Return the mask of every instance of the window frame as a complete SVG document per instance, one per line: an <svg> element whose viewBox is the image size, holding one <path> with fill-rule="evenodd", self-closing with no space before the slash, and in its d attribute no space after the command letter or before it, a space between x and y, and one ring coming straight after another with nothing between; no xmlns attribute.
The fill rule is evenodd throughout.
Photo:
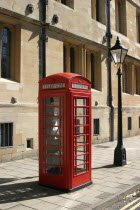
<svg viewBox="0 0 140 210"><path fill-rule="evenodd" d="M99 91L102 91L102 77L101 73L102 75L101 68L101 54L100 50L98 51L93 50L89 49L86 49L86 76L91 82L91 88ZM96 77L93 76L96 75Z"/></svg>
<svg viewBox="0 0 140 210"><path fill-rule="evenodd" d="M65 42L63 44L63 72L76 73L78 73L78 62L75 62L75 60L78 60L78 56L76 55L78 54L77 49L77 45L71 43ZM73 55L72 53L73 51Z"/></svg>
<svg viewBox="0 0 140 210"><path fill-rule="evenodd" d="M134 81L135 83L134 94L139 95L140 95L140 78L139 80L140 74L140 66L139 65L135 65L134 75L135 73L134 78L135 78Z"/></svg>
<svg viewBox="0 0 140 210"><path fill-rule="evenodd" d="M10 79L11 75L10 77L11 70L10 72L10 66L11 60L10 62L11 54L11 45L10 47L11 43L11 32L9 28L8 27L5 27L1 28L1 66L0 65L1 71L1 77L5 79ZM1 67L3 66L2 62L3 64L3 51L4 53L3 45L5 44L3 40L3 36L4 30L6 30L5 33L7 30L7 36L4 38L9 41L7 41L7 46L5 47L8 54L4 57L6 57L6 67L7 65L6 71L4 71L4 67ZM5 77L4 75L5 73Z"/></svg>
<svg viewBox="0 0 140 210"><path fill-rule="evenodd" d="M128 60L124 62L122 66L122 92L128 94L133 95L133 86L132 75L133 77L132 62L129 60Z"/></svg>
<svg viewBox="0 0 140 210"><path fill-rule="evenodd" d="M132 117L128 117L128 129L129 131L132 130Z"/></svg>
<svg viewBox="0 0 140 210"><path fill-rule="evenodd" d="M10 148L13 147L13 135L14 123L12 122L2 122L4 123L0 123L0 141L1 145L0 145L0 149L6 148ZM6 127L7 124L9 129L9 125L11 125L11 127L8 131L8 135L11 131L11 137L7 136L10 138L6 140L5 139L6 133L3 132L6 132L1 130L2 126ZM2 144L2 131L4 134L3 133L4 137L4 140L8 142L8 144L7 146L5 141L4 144L3 142L4 146L1 146ZM11 138L11 144L10 146L9 141Z"/></svg>
<svg viewBox="0 0 140 210"><path fill-rule="evenodd" d="M102 0L102 2L98 0L91 0L91 18L105 25L106 25L106 1L104 0Z"/></svg>
<svg viewBox="0 0 140 210"><path fill-rule="evenodd" d="M127 36L127 28L126 13L126 0L115 0L115 15L116 19L115 17L116 21L116 31L126 36Z"/></svg>
<svg viewBox="0 0 140 210"><path fill-rule="evenodd" d="M100 119L98 118L94 118L93 121L93 136L97 136L100 135ZM98 126L98 127L97 128L97 126ZM97 131L98 131L98 132L97 133Z"/></svg>
<svg viewBox="0 0 140 210"><path fill-rule="evenodd" d="M137 10L136 13L136 31L137 29L136 34L136 39L139 44L140 42L140 11Z"/></svg>
<svg viewBox="0 0 140 210"><path fill-rule="evenodd" d="M74 9L74 0L55 0L55 1L60 3L72 9Z"/></svg>
<svg viewBox="0 0 140 210"><path fill-rule="evenodd" d="M20 64L21 46L21 26L19 24L13 25L15 24L10 24L2 22L0 22L0 38L1 40L2 33L2 29L5 28L9 29L10 34L11 38L10 43L10 59L9 63L10 67L9 72L10 77L6 77L6 78L2 76L2 70L1 66L2 58L2 41L0 41L0 78L17 82L20 82Z"/></svg>

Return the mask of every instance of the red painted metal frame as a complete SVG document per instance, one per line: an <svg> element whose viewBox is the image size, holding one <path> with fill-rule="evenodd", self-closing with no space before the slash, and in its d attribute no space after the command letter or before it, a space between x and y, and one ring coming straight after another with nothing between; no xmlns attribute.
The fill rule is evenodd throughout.
<svg viewBox="0 0 140 210"><path fill-rule="evenodd" d="M61 73L54 75L50 76L43 79L39 82L39 182L40 184L58 188L61 189L70 190L91 182L91 86L89 81L85 78L79 75L70 73ZM49 173L44 173L43 168L44 161L43 158L43 152L46 145L43 144L43 103L42 101L44 97L63 97L63 157L63 166L59 166L63 171L62 175L58 175ZM82 117L87 120L88 118L88 124L80 125L75 125L75 121L74 110L76 108L80 108L74 105L74 100L81 98L87 101L86 106L79 106L86 109L90 112L85 115L80 115L75 117ZM75 135L80 138L80 136L86 136L86 144L85 142L76 146L75 145L75 139L74 137L76 128L79 128L83 126L84 134ZM75 155L75 151L80 148L80 146L84 148L84 158L83 163L79 163L76 167L74 164L74 159L77 159L78 162L82 155ZM42 88L44 84L61 84L65 84L65 87L58 89L52 87L48 89L44 89ZM75 172L75 168L81 165L86 165L87 168L85 172L77 174ZM77 84L84 85L88 89L76 88L72 88L72 84ZM46 124L44 128L48 127Z"/></svg>

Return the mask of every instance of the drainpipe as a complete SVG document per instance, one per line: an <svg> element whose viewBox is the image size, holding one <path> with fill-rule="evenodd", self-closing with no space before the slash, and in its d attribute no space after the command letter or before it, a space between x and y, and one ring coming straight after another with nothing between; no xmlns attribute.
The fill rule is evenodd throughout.
<svg viewBox="0 0 140 210"><path fill-rule="evenodd" d="M46 5L48 5L48 0L40 0L39 4L40 6L40 21L42 22L42 26L41 33L39 39L39 80L45 77L46 77L46 43L48 40L47 34L45 26L46 20Z"/></svg>
<svg viewBox="0 0 140 210"><path fill-rule="evenodd" d="M110 127L110 141L114 141L114 108L112 102L113 102L112 89L112 81L111 77L112 79L111 66L111 56L109 50L108 51L107 65L108 73L108 105L110 108L110 117L109 121ZM108 50L111 46L111 40L112 36L111 32L110 17L110 1L112 0L106 0L106 12L107 16L106 31L107 44Z"/></svg>

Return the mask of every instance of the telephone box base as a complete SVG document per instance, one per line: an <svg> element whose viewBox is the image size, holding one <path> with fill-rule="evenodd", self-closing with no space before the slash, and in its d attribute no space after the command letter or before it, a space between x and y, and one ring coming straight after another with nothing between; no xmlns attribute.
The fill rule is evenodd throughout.
<svg viewBox="0 0 140 210"><path fill-rule="evenodd" d="M42 184L39 183L39 185L49 188L64 192L69 193L69 192L73 192L81 189L93 184L93 182L91 181L89 182L74 188L70 189L64 189L51 186L44 184L46 185Z"/></svg>

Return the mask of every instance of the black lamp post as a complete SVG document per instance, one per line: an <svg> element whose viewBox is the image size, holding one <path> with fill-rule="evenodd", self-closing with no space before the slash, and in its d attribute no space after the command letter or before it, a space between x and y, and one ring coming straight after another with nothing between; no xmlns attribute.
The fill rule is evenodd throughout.
<svg viewBox="0 0 140 210"><path fill-rule="evenodd" d="M118 79L118 140L117 145L114 152L114 165L119 166L127 165L126 164L126 151L123 145L122 130L122 99L121 82L121 77L122 75L121 70L121 66L123 63L125 58L128 51L121 43L119 39L119 37L117 37L117 40L115 45L111 48L110 47L110 52L115 63L116 65L117 63L118 73L117 71Z"/></svg>

